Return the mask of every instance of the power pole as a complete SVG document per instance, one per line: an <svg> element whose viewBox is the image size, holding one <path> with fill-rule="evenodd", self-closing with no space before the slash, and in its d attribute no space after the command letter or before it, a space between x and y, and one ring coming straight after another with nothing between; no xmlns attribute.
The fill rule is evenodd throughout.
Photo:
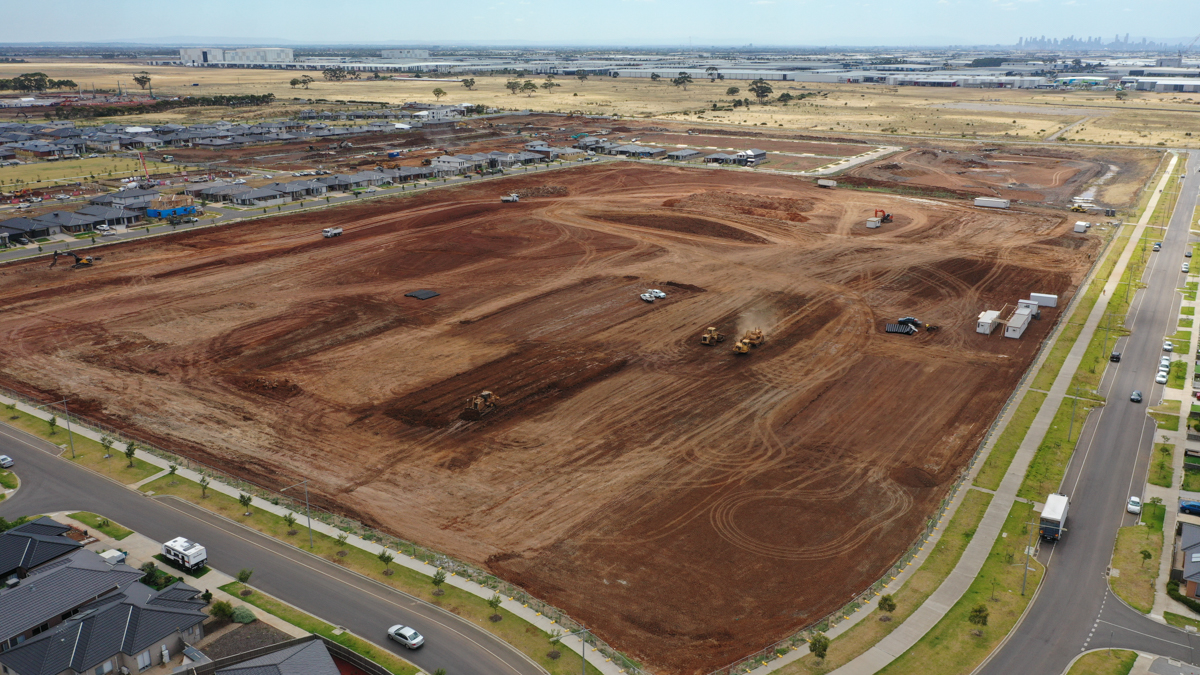
<svg viewBox="0 0 1200 675"><path fill-rule="evenodd" d="M284 488L279 491L281 493L293 487L304 485L305 492L306 512L310 542L310 550L314 549L313 536L311 522L311 516L309 500L308 487L309 480L307 479L301 482Z"/></svg>

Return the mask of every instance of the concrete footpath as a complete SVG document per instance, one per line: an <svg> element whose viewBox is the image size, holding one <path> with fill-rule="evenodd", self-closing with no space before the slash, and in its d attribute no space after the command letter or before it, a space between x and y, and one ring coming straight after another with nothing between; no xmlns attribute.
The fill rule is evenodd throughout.
<svg viewBox="0 0 1200 675"><path fill-rule="evenodd" d="M511 598L505 598L500 606L545 632L563 631L555 621ZM621 667L589 644L586 655L587 662L606 675L620 675L626 671ZM495 591L452 573L447 576L445 583L485 599L495 596ZM395 557L393 564L401 565L432 578L438 568L397 551L390 551ZM252 500L252 506L280 516L292 513L297 517L297 527L303 527L307 523L303 511L297 512L256 497ZM145 452L139 452L138 459L161 468L155 475L128 487L134 489L168 474L171 462ZM0 405L15 403L18 410L48 421L53 414L0 395ZM386 548L350 533L346 543L376 555ZM241 491L218 480L210 478L211 482L208 489L237 499ZM335 538L344 532L320 521L312 521L312 530ZM98 441L103 434L73 425L71 433ZM175 473L182 478L198 483L202 476L194 471L180 467ZM561 641L563 648L579 653L582 647L578 639L567 638ZM115 455L124 451L126 444L118 443L113 446ZM209 575L219 573L214 569Z"/></svg>
<svg viewBox="0 0 1200 675"><path fill-rule="evenodd" d="M1068 354L1048 394L1011 463L973 537L953 571L920 608L890 634L866 652L834 672L840 675L873 675L913 646L940 621L966 591L979 573L1014 503L1028 467L1060 406L1091 339L1107 308L1107 300L1112 297L1158 202L1159 197L1179 159L1178 155L1173 155L1163 176L1104 287L1104 291L1092 309L1077 340ZM977 462L975 472L983 463ZM1087 286L1081 286L1081 294Z"/></svg>

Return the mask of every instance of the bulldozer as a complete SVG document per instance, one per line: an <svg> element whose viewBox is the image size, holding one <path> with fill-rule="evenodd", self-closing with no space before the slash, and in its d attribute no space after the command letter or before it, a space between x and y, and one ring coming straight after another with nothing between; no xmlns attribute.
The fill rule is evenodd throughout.
<svg viewBox="0 0 1200 675"><path fill-rule="evenodd" d="M1073 205L1070 209L1071 212L1078 213L1086 213L1087 209L1083 206L1076 204L1078 205Z"/></svg>
<svg viewBox="0 0 1200 675"><path fill-rule="evenodd" d="M746 332L741 341L749 345L756 348L762 344L765 340L765 336L762 330L757 328Z"/></svg>
<svg viewBox="0 0 1200 675"><path fill-rule="evenodd" d="M704 334L700 337L701 344L707 346L711 346L724 341L725 337L723 334L718 332L715 327L708 327Z"/></svg>
<svg viewBox="0 0 1200 675"><path fill-rule="evenodd" d="M490 391L484 390L479 395L467 398L466 406L460 415L460 418L466 420L478 420L493 411L499 406L502 398Z"/></svg>
<svg viewBox="0 0 1200 675"><path fill-rule="evenodd" d="M68 255L73 257L75 262L71 267L71 269L90 267L101 258L90 256L80 256L71 251L59 252L61 251L54 251L53 258L49 267L52 268L56 266L60 254L65 256Z"/></svg>
<svg viewBox="0 0 1200 675"><path fill-rule="evenodd" d="M735 343L731 351L736 355L742 355L747 354L750 350L750 343L744 339Z"/></svg>

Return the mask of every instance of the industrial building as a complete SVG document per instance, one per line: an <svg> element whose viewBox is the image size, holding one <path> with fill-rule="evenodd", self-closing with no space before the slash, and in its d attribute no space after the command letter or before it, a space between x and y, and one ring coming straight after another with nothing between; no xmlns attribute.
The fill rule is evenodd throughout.
<svg viewBox="0 0 1200 675"><path fill-rule="evenodd" d="M288 63L294 61L294 51L290 48L254 48L234 49L206 48L180 48L180 59L183 65L219 65L224 64L250 66Z"/></svg>
<svg viewBox="0 0 1200 675"><path fill-rule="evenodd" d="M385 59L427 59L431 56L429 50L419 49L389 49L381 51L381 57Z"/></svg>

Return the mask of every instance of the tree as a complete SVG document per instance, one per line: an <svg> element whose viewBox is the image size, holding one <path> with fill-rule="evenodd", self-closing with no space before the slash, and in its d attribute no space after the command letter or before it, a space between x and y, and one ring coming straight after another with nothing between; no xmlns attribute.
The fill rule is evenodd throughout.
<svg viewBox="0 0 1200 675"><path fill-rule="evenodd" d="M577 71L575 77L582 83L586 81L589 77L588 73L581 71Z"/></svg>
<svg viewBox="0 0 1200 675"><path fill-rule="evenodd" d="M206 492L207 487L209 486L210 482L206 477L201 477L201 480L199 482L202 492L202 499L207 497Z"/></svg>
<svg viewBox="0 0 1200 675"><path fill-rule="evenodd" d="M499 615L498 610L502 602L502 597L498 594L494 594L487 602L493 613L492 617L494 621L498 620Z"/></svg>
<svg viewBox="0 0 1200 675"><path fill-rule="evenodd" d="M813 654L820 660L824 660L827 654L830 643L830 639L822 633L817 631L809 641L809 651Z"/></svg>
<svg viewBox="0 0 1200 675"><path fill-rule="evenodd" d="M1076 58L1072 60L1072 64L1076 67L1082 67L1082 62L1080 58Z"/></svg>
<svg viewBox="0 0 1200 675"><path fill-rule="evenodd" d="M348 539L349 534L346 532L341 532L336 538L340 546L344 547Z"/></svg>
<svg viewBox="0 0 1200 675"><path fill-rule="evenodd" d="M49 428L49 434L52 436L56 434L56 430L58 423L57 416L53 416L47 421Z"/></svg>
<svg viewBox="0 0 1200 675"><path fill-rule="evenodd" d="M656 73L652 73L650 77L651 82L656 82L660 80L662 78Z"/></svg>
<svg viewBox="0 0 1200 675"><path fill-rule="evenodd" d="M213 603L210 608L209 614L214 618L220 620L231 621L234 610L230 601L220 600Z"/></svg>
<svg viewBox="0 0 1200 675"><path fill-rule="evenodd" d="M890 613L896 610L897 606L893 597L891 594L880 596L878 606L880 610Z"/></svg>
<svg viewBox="0 0 1200 675"><path fill-rule="evenodd" d="M385 565L385 573L390 571L390 564L394 559L394 555L386 549L382 549L376 557Z"/></svg>
<svg viewBox="0 0 1200 675"><path fill-rule="evenodd" d="M253 569L247 568L243 568L237 573L236 577L237 581L244 584L248 583L253 574Z"/></svg>
<svg viewBox="0 0 1200 675"><path fill-rule="evenodd" d="M179 467L175 464L170 464L168 468L168 475L175 476Z"/></svg>
<svg viewBox="0 0 1200 675"><path fill-rule="evenodd" d="M325 80L339 82L345 80L348 76L348 72L340 66L332 66L322 70L322 74Z"/></svg>
<svg viewBox="0 0 1200 675"><path fill-rule="evenodd" d="M736 87L729 87L726 91L726 96L735 96L740 93L740 88Z"/></svg>
<svg viewBox="0 0 1200 675"><path fill-rule="evenodd" d="M106 458L110 456L110 452L113 446L113 439L105 434L100 440L101 445L104 452L103 455Z"/></svg>
<svg viewBox="0 0 1200 675"><path fill-rule="evenodd" d="M782 103L787 103L795 98L791 93L785 92L779 96L777 100Z"/></svg>
<svg viewBox="0 0 1200 675"><path fill-rule="evenodd" d="M301 80L298 78L292 78L289 83L290 85L293 89L302 84Z"/></svg>
<svg viewBox="0 0 1200 675"><path fill-rule="evenodd" d="M773 89L771 85L761 78L751 82L747 89L757 97L761 104L769 95L773 93Z"/></svg>
<svg viewBox="0 0 1200 675"><path fill-rule="evenodd" d="M293 528L296 522L296 518L294 514L290 511L284 515L284 520L289 529L289 530Z"/></svg>
<svg viewBox="0 0 1200 675"><path fill-rule="evenodd" d="M1128 92L1121 90L1122 91L1117 91L1115 95L1118 100L1124 100L1128 98Z"/></svg>
<svg viewBox="0 0 1200 675"><path fill-rule="evenodd" d="M249 515L249 509L252 502L252 496L244 493L239 493L238 500L242 507L247 510L245 515Z"/></svg>
<svg viewBox="0 0 1200 675"><path fill-rule="evenodd" d="M300 77L300 82L301 86L305 89L309 89L309 85L314 81L314 78L309 75L305 74Z"/></svg>
<svg viewBox="0 0 1200 675"><path fill-rule="evenodd" d="M44 91L50 87L50 78L44 73L38 72L21 74L12 80L12 88L24 92L37 92Z"/></svg>
<svg viewBox="0 0 1200 675"><path fill-rule="evenodd" d="M1142 549L1139 553L1142 559L1142 566L1144 568L1145 562L1149 561L1152 557L1152 553L1148 550Z"/></svg>
<svg viewBox="0 0 1200 675"><path fill-rule="evenodd" d="M510 94L515 94L522 89L522 83L518 80L514 79L506 82L504 86L510 91Z"/></svg>
<svg viewBox="0 0 1200 675"><path fill-rule="evenodd" d="M126 447L124 454L128 462L128 467L132 468L134 465L134 459L137 448L136 444L130 443Z"/></svg>
<svg viewBox="0 0 1200 675"><path fill-rule="evenodd" d="M143 72L133 76L133 81L144 91L151 81L151 76L147 73Z"/></svg>
<svg viewBox="0 0 1200 675"><path fill-rule="evenodd" d="M473 90L476 84L474 78L466 78L462 80L462 85L469 90Z"/></svg>
<svg viewBox="0 0 1200 675"><path fill-rule="evenodd" d="M538 86L531 80L526 80L521 84L520 90L527 93L527 97L529 97L538 90Z"/></svg>
<svg viewBox="0 0 1200 675"><path fill-rule="evenodd" d="M552 93L554 88L562 86L548 79L539 86L543 89L548 93Z"/></svg>
<svg viewBox="0 0 1200 675"><path fill-rule="evenodd" d="M981 604L974 607L971 611L968 617L968 621L972 624L980 626L987 626L988 623L989 611L985 605Z"/></svg>
<svg viewBox="0 0 1200 675"><path fill-rule="evenodd" d="M435 100L440 100L440 98L446 95L445 91L439 87L434 89L431 93L435 96Z"/></svg>
<svg viewBox="0 0 1200 675"><path fill-rule="evenodd" d="M714 66L708 66L705 70L707 76L710 77L710 82L715 82L717 78L718 68Z"/></svg>
<svg viewBox="0 0 1200 675"><path fill-rule="evenodd" d="M688 85L693 83L692 77L686 72L681 71L678 76L671 80L672 85L679 87L686 91Z"/></svg>
<svg viewBox="0 0 1200 675"><path fill-rule="evenodd" d="M432 579L432 583L435 587L434 595L441 596L445 592L441 589L441 585L446 581L446 575L444 570L438 569Z"/></svg>

